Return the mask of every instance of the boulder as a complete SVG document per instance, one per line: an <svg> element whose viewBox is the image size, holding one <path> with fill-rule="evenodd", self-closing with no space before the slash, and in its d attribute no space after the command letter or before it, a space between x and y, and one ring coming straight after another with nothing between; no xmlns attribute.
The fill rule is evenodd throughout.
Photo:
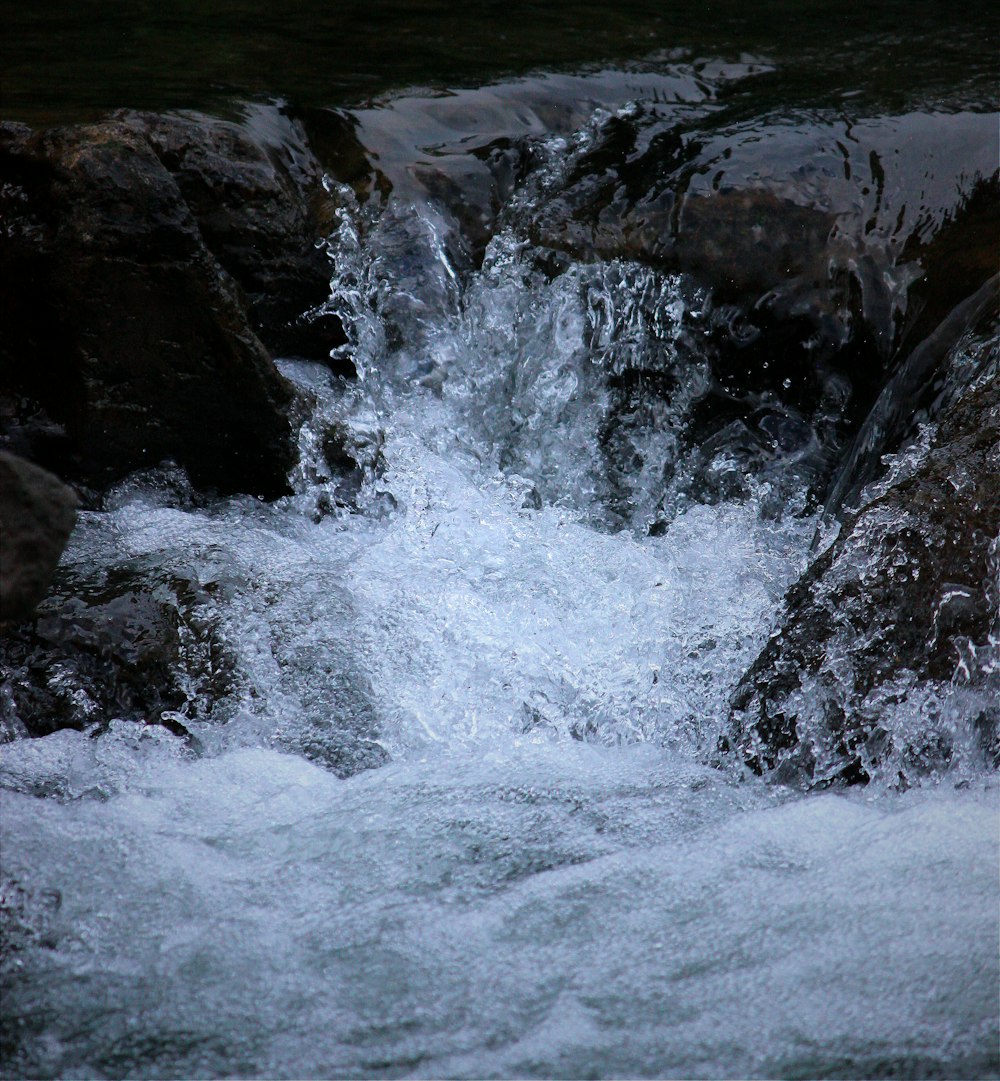
<svg viewBox="0 0 1000 1081"><path fill-rule="evenodd" d="M823 499L847 447L889 379L958 306L994 274L1000 185L996 115L960 86L931 113L919 105L847 115L852 106L792 108L780 116L747 111L748 94L734 89L761 72L758 64L678 68L656 74L569 76L434 95L404 97L360 110L306 110L300 117L325 168L365 203L429 203L437 241L456 275L478 269L497 229L510 229L522 242L517 255L542 277L555 279L583 261L608 265L611 273L650 272L684 307L683 325L664 348L654 349L663 311L642 312L624 350L594 356L607 386L608 418L601 435L615 507L628 506L630 469L663 470L664 495L648 528L663 531L681 505L748 495L753 481L770 487L769 505L779 506L806 486L815 505ZM667 422L676 452L669 460L635 463L636 428ZM396 322L395 297L380 312ZM424 235L412 241L416 263ZM433 272L420 269L422 288ZM393 242L404 235L393 222Z"/></svg>
<svg viewBox="0 0 1000 1081"><path fill-rule="evenodd" d="M274 664L247 666L244 633L256 640L261 632L246 624L255 618L251 601L235 626L231 621L233 611L242 609L255 589L227 558L171 559L161 551L146 556L125 558L108 566L68 561L32 619L8 627L0 640L0 743L26 737L43 737L63 729L85 730L100 737L114 721L165 727L198 753L206 726L221 727L238 716L260 711L273 745L307 757L343 777L383 764L390 757L380 742L380 721L365 668L349 641L316 641L313 623L294 605L284 607L278 597L267 598L266 645ZM317 601L325 611L352 603L333 575L313 580Z"/></svg>
<svg viewBox="0 0 1000 1081"><path fill-rule="evenodd" d="M722 106L713 122L664 116L655 105L642 102L607 119L556 179L542 190L526 233L539 248L590 261L624 260L678 276L709 297L709 305L688 304L701 321L699 352L709 358L710 380L685 425L683 445L694 452L687 476L667 480L698 500L730 497L749 475L771 482L776 458L787 460L820 501L844 449L889 379L965 298L977 292L995 272L1000 183L996 114L961 110L854 118L802 114L779 120L747 118ZM733 476L721 485L712 472L723 459L732 463ZM635 412L631 394L616 407L625 418Z"/></svg>
<svg viewBox="0 0 1000 1081"><path fill-rule="evenodd" d="M982 112L915 113L844 120L811 115L778 121L746 120L722 110L716 122L688 124L650 107L636 107L631 114L610 117L566 174L545 193L530 226L537 243L590 259L626 258L693 276L723 303L740 307L741 335L799 318L809 328L813 356L839 350L850 341L869 344L876 355L886 360L909 335L909 349L996 271L991 227L997 223L996 191L998 186L996 115Z"/></svg>
<svg viewBox="0 0 1000 1081"><path fill-rule="evenodd" d="M0 622L25 620L45 595L74 524L77 498L74 492L46 470L0 450L0 533L2 537L2 559L0 563Z"/></svg>
<svg viewBox="0 0 1000 1081"><path fill-rule="evenodd" d="M250 325L243 289L211 252L179 185L144 136L122 119L36 133L14 125L0 127L0 191L4 224L0 239L0 269L5 285L0 303L0 394L9 423L6 443L27 448L65 477L100 490L135 468L173 459L186 467L196 484L226 491L245 491L271 497L287 490L286 476L295 456L287 410L292 394Z"/></svg>
<svg viewBox="0 0 1000 1081"><path fill-rule="evenodd" d="M124 111L114 116L146 140L173 178L196 221L205 245L244 291L254 330L271 352L328 362L330 349L345 342L342 328L329 318L302 318L329 298L331 263L321 242L334 228L334 205L323 184L323 170L312 151L301 124L274 106L245 106L240 120L226 120L202 114L167 115Z"/></svg>
<svg viewBox="0 0 1000 1081"><path fill-rule="evenodd" d="M997 683L1000 587L1000 348L996 334L983 347L982 368L974 387L944 408L931 444L923 455L912 449L897 459L898 479L882 482L861 509L849 516L835 541L788 592L782 624L742 680L734 696L726 746L737 751L754 771L804 785L865 781L878 771L905 786L913 777L950 762L963 739L970 738L994 761L1000 761L1000 687Z"/></svg>

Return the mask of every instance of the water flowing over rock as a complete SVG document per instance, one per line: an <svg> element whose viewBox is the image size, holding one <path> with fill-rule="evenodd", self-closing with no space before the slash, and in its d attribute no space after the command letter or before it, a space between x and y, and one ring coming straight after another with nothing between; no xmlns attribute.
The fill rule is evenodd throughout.
<svg viewBox="0 0 1000 1081"><path fill-rule="evenodd" d="M994 272L988 225L996 222L996 115L988 112L919 113L837 121L821 113L785 121L742 120L723 105L708 121L666 116L657 107L639 104L628 114L611 116L597 131L565 181L556 185L534 218L533 234L539 241L586 258L627 256L671 270L689 273L715 290L720 304L737 303L746 334L773 321L806 320L818 339L810 346L820 360L855 336L886 358L917 321L932 328L949 309ZM979 216L967 239L980 238L949 257L965 260L963 280L955 282L956 266L942 265L927 251L943 229L957 228L971 203ZM909 286L918 279L926 283L918 304L909 297Z"/></svg>
<svg viewBox="0 0 1000 1081"><path fill-rule="evenodd" d="M971 735L994 765L1000 758L1000 687L998 683L1000 572L1000 343L995 335L985 347L985 373L941 414L928 449L901 455L901 476L881 484L787 596L783 623L739 685L733 700L733 743L756 771L772 771L778 779L809 784L864 780L879 771L905 785L945 765Z"/></svg>
<svg viewBox="0 0 1000 1081"><path fill-rule="evenodd" d="M586 259L626 258L690 277L709 291L713 301L703 348L712 358L712 380L690 431L689 445L744 442L736 454L739 472L753 472L786 437L808 448L797 471L821 495L839 454L902 359L960 303L995 274L998 190L996 114L973 112L886 116L843 122L821 114L779 121L732 119L724 106L708 122L664 117L658 107L639 104L630 114L611 116L597 131L566 177L546 190L529 232L535 242ZM693 477L694 491L703 498L718 488L710 474Z"/></svg>
<svg viewBox="0 0 1000 1081"><path fill-rule="evenodd" d="M3 555L0 571L0 622L11 622L26 619L46 593L74 523L77 498L73 491L48 472L8 453L0 451L0 531L2 535Z"/></svg>
<svg viewBox="0 0 1000 1081"><path fill-rule="evenodd" d="M643 349L628 322L604 334L619 345L603 358L612 405L603 437L609 475L625 473L634 426L670 409L686 370L707 366L707 377L677 430L679 453L665 468L666 494L653 528L665 528L677 499L716 500L747 492L747 477L772 484L777 504L802 480L821 501L843 453L887 380L939 325L994 274L1000 183L996 114L955 92L954 104L845 119L834 110L807 109L786 119L746 114L745 98L770 69L763 61L678 65L663 72L553 77L437 96L400 98L366 110L311 111L303 119L327 168L368 206L416 202L434 208L443 255L459 276L476 272L496 231L510 228L548 279L579 272L580 263L619 263L682 279L691 295L702 294L668 352Z"/></svg>
<svg viewBox="0 0 1000 1081"><path fill-rule="evenodd" d="M39 737L63 729L104 731L112 720L161 725L190 741L185 722L210 716L213 703L229 691L238 677L212 617L212 602L221 585L139 566L120 570L97 582L66 576L38 610L32 622L5 636L0 646L0 667L5 681L0 706L0 742L24 736Z"/></svg>
<svg viewBox="0 0 1000 1081"><path fill-rule="evenodd" d="M280 417L268 453L271 501L254 470L212 481L225 456L203 434L180 430L170 464L159 445L96 476L45 600L0 643L0 992L0 1072L17 1077L842 1077L993 1077L998 1071L997 739L1000 656L1000 336L986 233L995 215L995 119L951 40L946 87L851 96L840 63L817 64L656 56L628 71L592 68L457 90L430 88L341 109L241 105L228 119L124 113L89 128L7 132L5 199L18 225L4 251L22 267L60 253L106 306L96 315L61 282L83 346L114 335L96 262L108 264L116 297L134 263L159 355L167 319L153 304L192 305L188 343L230 315L251 355L203 350L226 369L194 372L191 423L224 422L219 390L232 387L232 410ZM80 434L40 381L2 402L9 435L72 461ZM314 292L324 262L332 275L325 300ZM148 385L134 401L159 422Z"/></svg>

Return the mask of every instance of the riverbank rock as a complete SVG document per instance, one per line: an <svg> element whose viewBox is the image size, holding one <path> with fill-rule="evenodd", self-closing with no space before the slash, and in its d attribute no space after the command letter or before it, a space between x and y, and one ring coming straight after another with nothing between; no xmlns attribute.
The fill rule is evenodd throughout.
<svg viewBox="0 0 1000 1081"><path fill-rule="evenodd" d="M282 334L296 337L295 315L326 296L329 267L314 243L324 227L307 193L322 189L305 147L275 138L270 149L232 123L121 113L104 122L35 133L19 125L0 125L0 268L5 284L0 305L0 394L6 446L98 491L134 469L172 459L186 467L196 485L272 497L285 491L294 451L288 408L292 394L254 328L279 345Z"/></svg>
<svg viewBox="0 0 1000 1081"><path fill-rule="evenodd" d="M994 762L1000 761L1000 692L996 663L1000 646L1000 354L994 337L985 376L942 413L930 448L921 456L912 451L901 459L901 479L883 483L787 595L784 621L740 683L732 703L730 744L754 770L794 784L867 781L877 770L905 786L914 777L946 764L969 738Z"/></svg>
<svg viewBox="0 0 1000 1081"><path fill-rule="evenodd" d="M60 557L74 524L77 498L74 492L50 473L16 456L0 451L0 533L2 537L2 559L0 563L0 622L25 620L46 594Z"/></svg>
<svg viewBox="0 0 1000 1081"><path fill-rule="evenodd" d="M31 618L7 628L0 640L0 743L26 737L43 737L64 729L84 730L98 738L119 722L164 727L198 753L207 734L240 717L245 726L259 710L262 731L273 745L315 761L342 777L383 764L390 757L380 742L380 721L366 669L349 641L317 639L314 622L293 605L283 608L280 596L254 597L256 586L227 558L209 555L171 559L164 552L122 559L107 567L76 561L77 548L60 568L54 587ZM351 601L333 575L312 581L318 604L328 618L331 608L343 608L346 620ZM268 649L272 662L246 665L248 654ZM254 626L259 606L267 609L267 624Z"/></svg>

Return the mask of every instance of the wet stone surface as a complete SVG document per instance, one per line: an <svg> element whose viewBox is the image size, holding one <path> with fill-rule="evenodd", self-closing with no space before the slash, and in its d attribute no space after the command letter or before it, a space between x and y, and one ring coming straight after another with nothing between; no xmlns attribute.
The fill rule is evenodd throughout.
<svg viewBox="0 0 1000 1081"><path fill-rule="evenodd" d="M889 483L847 520L836 540L789 592L781 626L742 680L733 698L733 744L753 768L793 782L809 784L865 780L879 771L905 785L946 767L959 742L971 736L986 759L995 765L1000 759L1000 716L994 656L997 643L998 539L1000 532L1000 351L995 337L986 347L986 370L979 383L943 412L928 448L896 483ZM973 723L968 733L948 699L957 696ZM896 726L895 718L908 710L920 720Z"/></svg>
<svg viewBox="0 0 1000 1081"><path fill-rule="evenodd" d="M3 679L0 724L5 740L25 735L39 737L64 728L100 730L113 720L131 720L163 725L190 740L184 721L204 719L238 679L233 657L228 655L211 614L221 585L139 567L118 569L101 581L87 581L65 573L30 623L9 630L0 646L0 669Z"/></svg>
<svg viewBox="0 0 1000 1081"><path fill-rule="evenodd" d="M0 264L9 283L1 305L4 439L8 445L87 487L101 490L133 469L171 459L184 465L199 486L274 496L287 490L286 475L294 460L288 408L292 397L261 339L273 348L323 359L344 337L329 317L314 323L303 317L328 295L329 260L316 243L326 234L330 211L318 169L295 125L273 109L260 109L241 125L207 118L122 113L95 125L32 132L20 125L4 126L0 156L4 226L0 239Z"/></svg>
<svg viewBox="0 0 1000 1081"><path fill-rule="evenodd" d="M693 60L671 52L630 68L561 72L457 89L430 88L337 110L243 105L225 120L126 114L87 129L5 130L19 180L0 189L18 224L0 257L67 251L106 307L82 311L80 341L114 343L97 257L130 305L156 291L202 314L184 328L193 356L213 319L239 322L245 352L189 383L198 431L179 466L158 462L107 489L113 468L94 480L49 599L2 644L0 963L2 1069L14 1076L692 1076L991 1075L997 1073L997 623L997 329L980 325L995 168L995 113L966 30L897 47L883 40L860 95L845 90L844 51L801 59ZM335 363L269 357L264 338L312 296L296 235L328 220L329 296L313 313ZM240 414L261 457L276 450L242 398L247 348L283 424L263 501L207 423ZM9 435L70 463L79 419L19 384L0 404ZM810 545L828 479L845 477L841 535L810 567ZM157 373L177 312L150 311L150 338L131 341ZM890 474L854 498L885 451L895 451ZM317 167L329 173L319 209L310 200ZM937 83L925 65L948 52Z"/></svg>

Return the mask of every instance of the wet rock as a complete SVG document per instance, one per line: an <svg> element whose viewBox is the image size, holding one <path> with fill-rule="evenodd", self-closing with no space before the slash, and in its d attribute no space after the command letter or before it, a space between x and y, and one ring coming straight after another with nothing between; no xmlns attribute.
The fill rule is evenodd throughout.
<svg viewBox="0 0 1000 1081"><path fill-rule="evenodd" d="M460 272L478 266L504 207L532 170L545 166L548 153L536 154L542 142L554 136L571 136L600 109L617 108L638 97L655 98L662 110L701 112L711 95L708 82L738 80L755 70L754 64L707 65L700 72L684 65L656 72L603 71L585 75L554 74L441 93L417 94L380 101L377 106L349 111L309 109L300 114L317 154L332 177L353 188L359 200L387 200L390 194L403 202L429 200L442 217L447 254ZM556 158L565 159L566 147Z"/></svg>
<svg viewBox="0 0 1000 1081"><path fill-rule="evenodd" d="M128 112L116 114L125 125L144 137L176 182L197 223L205 245L245 293L254 330L273 353L326 361L332 348L345 342L342 327L328 316L321 319L300 318L329 298L330 262L320 242L332 231L334 205L323 185L323 170L310 148L301 125L273 106L246 106L241 120L224 120L201 114L167 115Z"/></svg>
<svg viewBox="0 0 1000 1081"><path fill-rule="evenodd" d="M845 505L853 507L863 487L877 477L882 455L915 438L918 421L937 415L970 373L954 370L953 359L964 339L983 334L988 338L990 320L996 321L1000 301L1000 274L995 274L971 296L958 303L936 329L921 340L919 344L898 366L892 377L886 384L856 436L850 452L839 465L824 505L824 514L828 520L839 513Z"/></svg>
<svg viewBox="0 0 1000 1081"><path fill-rule="evenodd" d="M283 493L294 454L287 412L291 392L249 324L243 291L212 253L179 186L146 139L125 121L115 121L36 133L9 124L0 129L0 197L4 225L0 238L0 270L6 283L0 303L1 396L6 414L14 417L14 441L30 444L63 476L100 489L132 470L171 458L184 465L198 485L272 496ZM31 426L30 417L42 418L41 428Z"/></svg>
<svg viewBox="0 0 1000 1081"><path fill-rule="evenodd" d="M933 110L846 117L844 110L791 109L784 118L747 109L759 64L682 66L660 74L553 78L435 96L411 96L353 112L314 110L303 118L326 168L364 203L427 201L433 209L436 244L457 276L477 270L497 229L512 229L540 273L554 280L582 261L680 276L687 312L682 333L652 366L642 361L639 334L628 341L636 357L620 366L605 355L593 358L606 376L610 414L601 440L612 478L631 471L633 432L665 412L670 414L679 452L664 467L664 497L650 528L665 529L680 505L749 495L750 482L770 485L775 506L806 485L815 504L822 500L844 451L888 380L965 298L977 292L994 272L1000 186L996 118L961 89ZM708 358L708 377L698 395L678 406L702 358Z"/></svg>
<svg viewBox="0 0 1000 1081"><path fill-rule="evenodd" d="M83 730L99 724L101 731L114 719L160 724L190 740L184 721L208 719L215 703L234 687L239 675L214 615L216 602L226 583L137 565L118 567L100 580L66 572L31 621L9 628L0 644L0 741L27 736L42 736L66 728Z"/></svg>
<svg viewBox="0 0 1000 1081"><path fill-rule="evenodd" d="M921 458L913 451L900 458L902 478L882 484L787 595L784 622L743 679L733 699L730 743L755 771L807 785L868 779L877 769L905 783L950 761L964 739L974 738L988 757L1000 762L1000 688L996 681L996 661L1000 639L998 568L1000 528L1000 346L996 337L987 346L986 368L976 386L944 410L931 446Z"/></svg>
<svg viewBox="0 0 1000 1081"><path fill-rule="evenodd" d="M74 492L47 471L8 453L0 451L0 530L2 534L3 556L0 566L0 621L18 621L26 619L46 594L74 523L77 498Z"/></svg>
<svg viewBox="0 0 1000 1081"><path fill-rule="evenodd" d="M685 444L694 450L716 444L717 453L680 483L696 499L725 498L732 486L714 478L715 462L730 458L738 471L765 479L776 458L789 457L757 420L768 414L803 430L792 465L819 498L841 453L891 375L965 298L975 293L994 274L1000 183L995 115L974 112L918 113L847 121L808 114L785 121L746 120L722 108L715 120L690 122L643 102L608 118L568 162L563 175L544 187L527 233L534 244L581 260L626 260L683 276L711 297L699 350L711 360L711 379L687 426ZM633 402L623 397L619 411L634 413ZM799 447L814 444L804 457Z"/></svg>
<svg viewBox="0 0 1000 1081"><path fill-rule="evenodd" d="M956 304L995 272L988 242L969 243L976 230L957 224L970 209L982 226L996 219L995 201L987 191L998 183L996 117L988 113L914 114L843 121L807 116L781 122L728 120L724 111L717 123L693 125L661 118L656 109L638 107L630 114L611 117L538 211L531 228L537 241L588 258L630 258L690 274L713 290L721 303L737 302L755 327L768 318L804 318L820 337L812 351L841 347L851 336L868 335L879 354L887 358L913 323L923 318L926 334ZM918 305L909 303L910 285L920 279L931 285Z"/></svg>
<svg viewBox="0 0 1000 1081"><path fill-rule="evenodd" d="M382 742L373 693L349 641L317 640L313 621L274 592L259 601L268 611L266 630L257 643L270 657L248 664L241 632L258 617L241 571L227 560L169 561L158 555L126 560L102 569L72 563L60 569L58 583L30 621L8 626L0 644L0 743L26 737L43 737L64 729L83 730L99 740L122 730L121 722L161 726L200 753L206 727L221 728L238 717L252 726L260 716L260 738L273 745L308 758L343 777L384 764L390 757ZM325 610L351 603L329 575L312 583L316 600ZM226 617L242 607L242 624L237 627Z"/></svg>

